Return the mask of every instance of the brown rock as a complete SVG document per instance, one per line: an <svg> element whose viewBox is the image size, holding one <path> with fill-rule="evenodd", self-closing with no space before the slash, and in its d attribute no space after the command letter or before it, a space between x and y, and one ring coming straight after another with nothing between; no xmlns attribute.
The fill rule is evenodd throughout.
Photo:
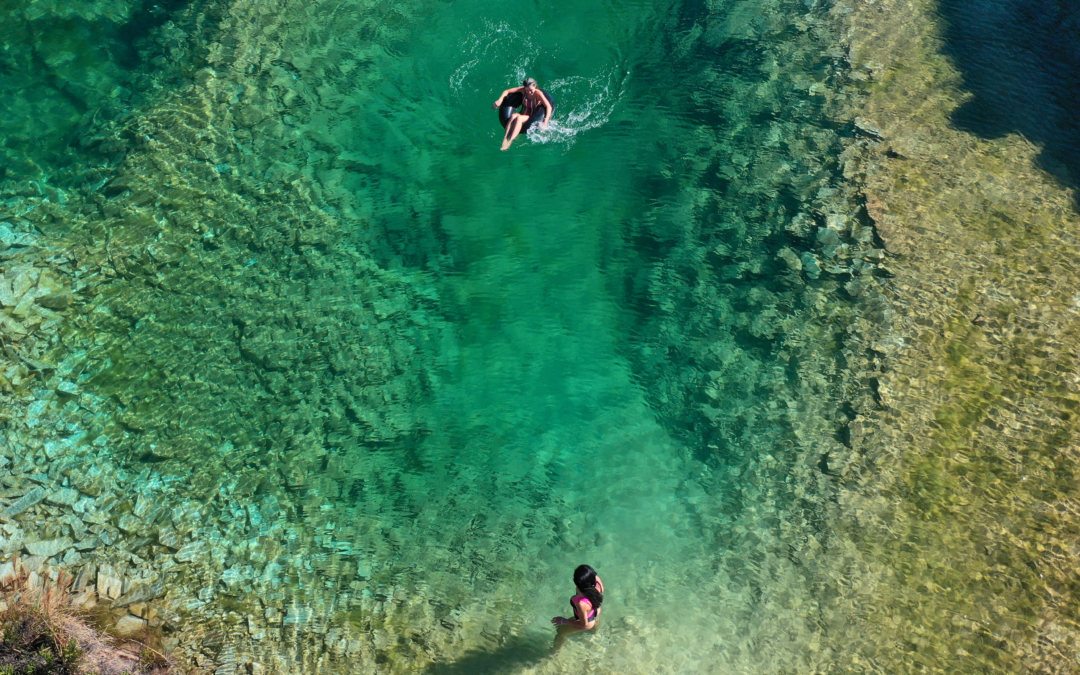
<svg viewBox="0 0 1080 675"><path fill-rule="evenodd" d="M66 310L74 301L74 296L68 291L58 291L41 296L36 299L37 304L49 309L60 311Z"/></svg>

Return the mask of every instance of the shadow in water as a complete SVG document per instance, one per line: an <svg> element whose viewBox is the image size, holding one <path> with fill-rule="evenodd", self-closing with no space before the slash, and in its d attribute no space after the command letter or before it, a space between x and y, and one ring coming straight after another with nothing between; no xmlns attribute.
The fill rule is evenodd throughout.
<svg viewBox="0 0 1080 675"><path fill-rule="evenodd" d="M432 664L422 672L426 675L508 675L528 666L535 665L553 653L550 637L546 639L536 634L528 636L515 636L502 646L492 651L475 651L454 662Z"/></svg>
<svg viewBox="0 0 1080 675"><path fill-rule="evenodd" d="M954 112L953 121L958 128L985 138L995 138L1015 132L1044 147L1038 163L1066 186L1080 189L1080 123L1076 115L1080 98L1080 5L1077 0L943 0L938 8L946 23L944 50L961 70L965 89L975 96Z"/></svg>

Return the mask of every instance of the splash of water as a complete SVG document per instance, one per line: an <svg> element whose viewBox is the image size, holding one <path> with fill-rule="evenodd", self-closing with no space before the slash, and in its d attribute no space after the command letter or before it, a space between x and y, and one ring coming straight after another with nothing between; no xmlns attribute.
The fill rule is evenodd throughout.
<svg viewBox="0 0 1080 675"><path fill-rule="evenodd" d="M506 22L493 23L486 20L484 32L470 34L463 40L462 53L463 61L449 78L451 89L456 95L468 91L476 92L490 87L489 82L475 82L483 77L476 71L482 63L505 63L514 73L514 81L520 81L525 77L533 56L540 52L529 35L515 30ZM470 80L470 87L466 90L465 85L466 80Z"/></svg>
<svg viewBox="0 0 1080 675"><path fill-rule="evenodd" d="M595 77L589 78L579 76L555 80L548 87L555 99L559 102L554 115L547 128L532 128L527 134L533 142L544 144L550 143L571 145L576 137L587 131L601 127L608 122L626 91L629 73L618 66Z"/></svg>

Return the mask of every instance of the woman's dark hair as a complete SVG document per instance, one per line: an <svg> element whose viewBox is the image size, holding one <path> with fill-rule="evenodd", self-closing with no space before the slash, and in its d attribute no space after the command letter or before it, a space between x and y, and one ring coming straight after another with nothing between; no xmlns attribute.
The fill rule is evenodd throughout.
<svg viewBox="0 0 1080 675"><path fill-rule="evenodd" d="M576 586L586 598L590 601L592 608L596 609L600 607L603 601L603 595L596 587L597 573L590 565L580 565L575 570L573 576L574 582Z"/></svg>
<svg viewBox="0 0 1080 675"><path fill-rule="evenodd" d="M534 78L528 77L526 78L525 78L523 82L523 86L527 86L532 85L536 86L537 84L536 80Z"/></svg>

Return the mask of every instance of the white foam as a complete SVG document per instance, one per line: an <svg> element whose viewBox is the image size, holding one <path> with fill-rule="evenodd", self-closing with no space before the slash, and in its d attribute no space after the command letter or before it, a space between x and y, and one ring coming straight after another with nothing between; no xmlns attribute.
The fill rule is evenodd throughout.
<svg viewBox="0 0 1080 675"><path fill-rule="evenodd" d="M556 104L555 115L546 129L532 128L527 135L533 142L543 144L563 144L569 147L578 135L606 124L624 94L629 73L622 64L607 67L596 73L563 78L541 83L541 88L550 92ZM536 56L543 52L533 42L529 34L515 30L506 22L487 23L483 31L469 34L462 43L461 61L449 78L450 90L457 95L488 90L498 90L502 84L490 82L492 67L485 68L484 64L512 73L508 81L515 84L527 76Z"/></svg>
<svg viewBox="0 0 1080 675"><path fill-rule="evenodd" d="M507 63L514 73L512 81L519 81L524 78L533 56L539 52L528 34L522 34L513 29L505 22L493 23L485 21L485 30L481 33L471 33L463 40L462 53L463 61L455 70L449 79L452 92L459 94L466 91L478 91L491 88L491 83L482 81L482 77L477 72L477 66L483 63Z"/></svg>
<svg viewBox="0 0 1080 675"><path fill-rule="evenodd" d="M577 76L553 81L547 87L556 103L555 115L546 129L534 128L529 131L529 139L537 143L562 143L570 146L578 135L606 124L625 92L628 73L620 67L614 67L592 78Z"/></svg>

